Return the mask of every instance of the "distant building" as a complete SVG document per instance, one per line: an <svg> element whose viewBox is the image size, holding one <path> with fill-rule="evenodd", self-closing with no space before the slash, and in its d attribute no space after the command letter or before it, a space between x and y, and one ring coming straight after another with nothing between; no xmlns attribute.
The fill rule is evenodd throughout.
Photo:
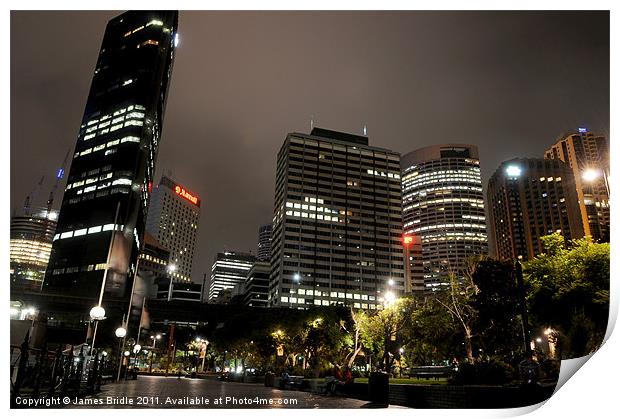
<svg viewBox="0 0 620 419"><path fill-rule="evenodd" d="M243 293L244 300L244 305L253 306L266 307L268 303L269 280L270 276L271 266L269 262L257 261L253 265L249 272L245 281Z"/></svg>
<svg viewBox="0 0 620 419"><path fill-rule="evenodd" d="M562 234L567 241L585 236L579 208L573 172L569 166L560 160L554 159L526 158L528 159L514 159L503 162L490 179L487 190L487 200L489 211L489 229L492 254L500 259L514 260L518 258L527 260L542 252L540 237L557 232Z"/></svg>
<svg viewBox="0 0 620 419"><path fill-rule="evenodd" d="M476 146L467 144L441 144L418 149L403 156L401 160L402 174L404 235L413 238L410 262L410 269L412 273L412 292L433 291L449 284L449 274L460 275L470 257L488 254L486 222L478 150ZM421 270L420 263L417 259L421 256Z"/></svg>
<svg viewBox="0 0 620 419"><path fill-rule="evenodd" d="M225 290L231 290L237 286L242 286L245 282L248 273L256 260L255 256L248 253L227 251L218 253L212 266L211 278L209 286L208 299L209 302L214 302L219 295Z"/></svg>
<svg viewBox="0 0 620 419"><path fill-rule="evenodd" d="M573 172L582 221L586 235L591 235L596 241L610 242L610 214L608 178L610 167L608 139L601 135L596 135L583 128L581 128L576 132L561 136L554 145L545 152L545 159L558 159L568 164Z"/></svg>
<svg viewBox="0 0 620 419"><path fill-rule="evenodd" d="M145 229L145 220L161 137L169 84L174 60L178 18L178 11L128 11L110 20L107 25L97 60L87 101L78 134L59 217L43 289L65 295L83 297L96 301L106 271L106 291L115 297L128 298L131 288Z"/></svg>
<svg viewBox="0 0 620 419"><path fill-rule="evenodd" d="M49 212L45 209L38 209L24 214L11 217L10 229L10 269L11 287L20 287L34 289L40 289L42 284L50 256L58 212L53 210Z"/></svg>
<svg viewBox="0 0 620 419"><path fill-rule="evenodd" d="M277 162L269 301L270 305L300 308L333 305L349 305L356 308L374 309L403 294L405 288L402 228L400 168L400 157L398 153L369 145L367 137L318 128L314 128L310 134L294 133L288 134L278 154Z"/></svg>
<svg viewBox="0 0 620 419"><path fill-rule="evenodd" d="M163 176L158 186L153 190L148 215L146 229L162 246L169 250L170 254L168 264L169 273L175 281L191 282L191 278L194 254L196 246L199 225L201 201L196 194L189 192L186 188L167 177Z"/></svg>
<svg viewBox="0 0 620 419"><path fill-rule="evenodd" d="M259 229L258 244L257 259L260 261L269 261L271 257L272 226L270 222L269 224L262 225Z"/></svg>

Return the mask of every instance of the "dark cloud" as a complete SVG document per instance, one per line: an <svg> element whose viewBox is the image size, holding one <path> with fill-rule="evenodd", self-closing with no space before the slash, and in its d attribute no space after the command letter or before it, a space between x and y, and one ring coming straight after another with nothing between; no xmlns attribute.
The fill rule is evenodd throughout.
<svg viewBox="0 0 620 419"><path fill-rule="evenodd" d="M275 157L288 131L308 132L312 114L318 126L357 133L367 124L371 144L405 153L426 145L444 142L467 142L479 145L485 182L501 161L516 156L538 156L563 132L581 125L608 135L609 127L609 12L182 12L180 16L180 39L158 163L158 174L171 169L173 177L203 198L199 246L194 269L195 281L201 281L203 272L209 272L214 253L223 249L254 250L258 226L271 219L274 191ZM11 207L17 209L43 174L49 179L36 200L41 203L46 199L55 170L75 141L105 25L115 12L13 12L11 16Z"/></svg>

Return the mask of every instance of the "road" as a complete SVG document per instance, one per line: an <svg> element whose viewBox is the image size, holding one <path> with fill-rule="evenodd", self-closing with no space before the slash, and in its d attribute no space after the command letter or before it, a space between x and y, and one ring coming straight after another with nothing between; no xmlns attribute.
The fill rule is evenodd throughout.
<svg viewBox="0 0 620 419"><path fill-rule="evenodd" d="M169 377L139 376L137 380L105 385L100 393L90 398L72 401L68 408L232 408L352 408L369 407L368 402L356 399L322 396L306 392L274 389L260 384L250 384L218 381L210 379L197 379Z"/></svg>

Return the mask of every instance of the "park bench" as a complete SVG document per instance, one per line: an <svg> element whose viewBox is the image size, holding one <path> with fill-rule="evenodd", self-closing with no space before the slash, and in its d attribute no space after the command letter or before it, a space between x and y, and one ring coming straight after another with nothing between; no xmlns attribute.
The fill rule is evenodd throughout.
<svg viewBox="0 0 620 419"><path fill-rule="evenodd" d="M409 372L409 378L423 378L427 379L434 378L436 381L440 378L448 378L452 372L452 368L448 366L420 366L418 367L412 367Z"/></svg>

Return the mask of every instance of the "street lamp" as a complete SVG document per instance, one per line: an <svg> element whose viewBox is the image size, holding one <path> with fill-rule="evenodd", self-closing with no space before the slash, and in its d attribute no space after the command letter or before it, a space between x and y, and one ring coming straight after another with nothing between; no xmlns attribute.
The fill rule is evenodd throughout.
<svg viewBox="0 0 620 419"><path fill-rule="evenodd" d="M601 170L593 168L587 168L582 174L582 179L589 183L596 181L599 177L603 178L606 190L608 197L610 193L608 181L607 176L604 170Z"/></svg>
<svg viewBox="0 0 620 419"><path fill-rule="evenodd" d="M124 338L126 336L126 332L127 332L125 328L124 327L120 327L116 329L115 332L116 337L120 339L120 338Z"/></svg>
<svg viewBox="0 0 620 419"><path fill-rule="evenodd" d="M171 301L173 282L173 275L176 270L176 265L172 264L169 264L167 268L168 273L170 278L169 286L168 295L167 301Z"/></svg>
<svg viewBox="0 0 620 419"><path fill-rule="evenodd" d="M105 319L105 310L99 303L99 305L92 307L89 314L91 319L94 323L93 339L91 344L90 355L92 355L95 345L96 336L97 332L98 322Z"/></svg>
<svg viewBox="0 0 620 419"><path fill-rule="evenodd" d="M152 366L154 354L156 346L156 341L161 339L161 334L158 334L150 336L153 341L153 342L150 359L149 368L149 375L152 371Z"/></svg>
<svg viewBox="0 0 620 419"><path fill-rule="evenodd" d="M99 321L105 319L105 310L102 306L98 305L91 308L90 312L90 316L93 321Z"/></svg>
<svg viewBox="0 0 620 419"><path fill-rule="evenodd" d="M507 176L512 177L518 177L520 176L522 171L520 167L516 165L510 165L506 167L505 172Z"/></svg>

